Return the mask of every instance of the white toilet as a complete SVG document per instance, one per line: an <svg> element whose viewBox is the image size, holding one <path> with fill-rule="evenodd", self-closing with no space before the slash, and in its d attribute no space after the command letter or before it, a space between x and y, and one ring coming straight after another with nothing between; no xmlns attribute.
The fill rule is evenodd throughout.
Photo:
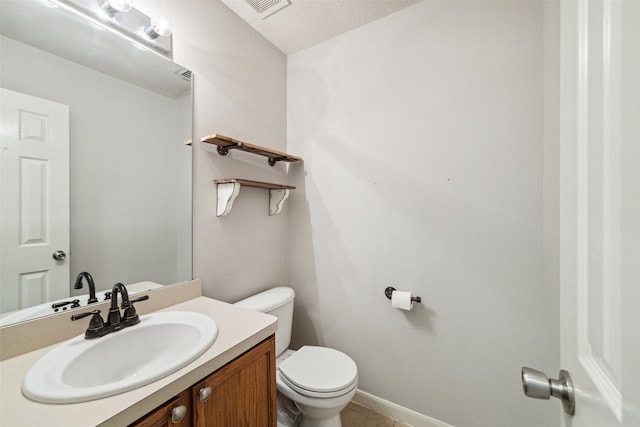
<svg viewBox="0 0 640 427"><path fill-rule="evenodd" d="M235 303L237 306L274 315L278 318L278 329L276 333L276 371L277 369L276 382L278 392L294 402L303 414L301 427L341 427L340 412L355 395L358 383L357 366L349 356L337 350L324 347L304 346L297 351L288 349L291 335L295 292L290 287L276 287Z"/></svg>

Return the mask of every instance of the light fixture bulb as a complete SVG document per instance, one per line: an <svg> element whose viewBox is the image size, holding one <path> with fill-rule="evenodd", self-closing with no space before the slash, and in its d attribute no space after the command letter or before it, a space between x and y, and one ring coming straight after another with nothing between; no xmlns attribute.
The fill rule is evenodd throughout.
<svg viewBox="0 0 640 427"><path fill-rule="evenodd" d="M150 25L144 29L144 33L152 40L154 40L161 36L169 36L172 34L172 30L170 22L165 18L152 19L150 21Z"/></svg>
<svg viewBox="0 0 640 427"><path fill-rule="evenodd" d="M110 17L114 17L118 14L128 12L132 7L132 0L100 0L102 4L101 3L101 7Z"/></svg>

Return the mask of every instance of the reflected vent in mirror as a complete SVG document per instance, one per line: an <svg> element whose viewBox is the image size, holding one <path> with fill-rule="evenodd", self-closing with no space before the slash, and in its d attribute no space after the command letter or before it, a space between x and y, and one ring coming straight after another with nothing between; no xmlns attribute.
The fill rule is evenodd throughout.
<svg viewBox="0 0 640 427"><path fill-rule="evenodd" d="M191 81L192 79L192 71L187 69L183 69L176 72L180 77L187 81Z"/></svg>

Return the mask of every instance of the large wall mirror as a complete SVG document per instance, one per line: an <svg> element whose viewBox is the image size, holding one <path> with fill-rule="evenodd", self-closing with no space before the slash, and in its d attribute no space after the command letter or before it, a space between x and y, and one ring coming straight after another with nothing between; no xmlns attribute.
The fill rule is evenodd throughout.
<svg viewBox="0 0 640 427"><path fill-rule="evenodd" d="M80 272L90 272L97 290L109 290L116 282L166 285L192 279L191 234L192 149L184 143L192 137L192 94L191 73L172 61L82 17L45 0L0 0L0 85L2 89L2 119L0 211L0 288L0 316L5 319L36 306L51 306L50 301L76 297L87 292L86 281L83 290L72 289L75 279Z"/></svg>

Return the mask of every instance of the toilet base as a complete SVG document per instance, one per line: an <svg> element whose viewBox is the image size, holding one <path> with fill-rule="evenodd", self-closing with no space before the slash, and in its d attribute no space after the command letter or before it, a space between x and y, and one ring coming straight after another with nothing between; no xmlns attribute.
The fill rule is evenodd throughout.
<svg viewBox="0 0 640 427"><path fill-rule="evenodd" d="M312 418L307 415L304 415L301 422L300 427L342 427L341 419L339 413L331 418L325 419L316 419Z"/></svg>
<svg viewBox="0 0 640 427"><path fill-rule="evenodd" d="M345 401L337 407L329 408L322 408L312 407L302 404L299 402L295 402L296 406L302 411L302 418L300 427L342 427L342 424L340 415L341 411L345 408L355 392L355 389L347 395Z"/></svg>

